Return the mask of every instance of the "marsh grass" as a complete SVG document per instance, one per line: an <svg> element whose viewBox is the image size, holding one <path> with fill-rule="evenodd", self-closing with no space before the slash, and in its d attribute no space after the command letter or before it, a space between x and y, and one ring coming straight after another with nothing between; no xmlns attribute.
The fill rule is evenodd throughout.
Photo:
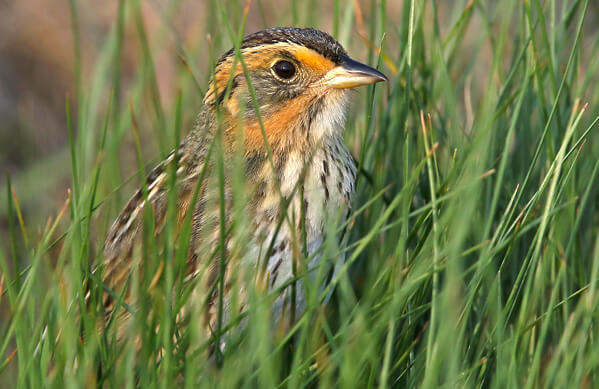
<svg viewBox="0 0 599 389"><path fill-rule="evenodd" d="M78 16L82 2L71 1L77 94L65 100L71 174L69 198L44 227L31 226L22 216L19 199L25 193L7 177L3 197L9 222L8 247L0 252L1 298L8 314L0 323L0 386L37 387L276 387L594 387L598 382L599 347L595 344L599 271L598 146L597 30L592 23L589 1L456 1L440 15L439 2L403 1L400 15L387 15L389 1L372 1L359 7L352 2L332 2L332 32L351 52L367 46L367 60L391 76L388 84L368 87L355 96L345 135L360 168L353 211L347 223L329 223L321 255L334 260L344 251L347 260L327 290L321 291L305 277L306 253L300 252L297 277L307 281L307 311L290 331L282 331L271 324L267 310L274 297L256 287L251 275L240 270L236 286L245 285L250 307L240 318L223 319L207 336L200 325L204 291L183 278L190 219L176 227L176 187L172 169L166 227L158 239L152 238L153 218L149 210L144 216L146 233L128 284L135 307L123 303L120 309L134 313L123 343L118 341L113 317L104 332L97 329L103 315L101 279L88 270L102 259L102 246L107 227L131 192L126 184L138 185L154 162L167 156L188 130L211 73L194 65L201 52L212 64L231 45L238 50L247 15L241 1L209 2L205 10L211 40L195 52L179 46L181 62L174 102L164 106L153 55L170 32L148 36L139 1L119 1L116 20L89 79L82 74ZM221 232L235 236L239 246L225 253L224 239L212 255L226 256L220 267L238 266L250 228L243 214L243 171L238 164L225 166L217 137L211 148L222 191L225 168L235 179L233 226L219 225ZM124 29L134 28L143 60L132 83L123 84L121 68ZM292 24L321 26L314 2L290 2ZM133 153L138 169L122 169L118 161L121 152ZM162 15L167 26L181 2L168 2ZM226 337L228 346L208 360L206 350ZM190 312L184 325L177 325L178 312L185 307ZM252 2L266 25L263 1ZM324 308L321 298L334 289L330 304ZM344 230L345 247L334 239ZM135 147L121 151L127 138Z"/></svg>

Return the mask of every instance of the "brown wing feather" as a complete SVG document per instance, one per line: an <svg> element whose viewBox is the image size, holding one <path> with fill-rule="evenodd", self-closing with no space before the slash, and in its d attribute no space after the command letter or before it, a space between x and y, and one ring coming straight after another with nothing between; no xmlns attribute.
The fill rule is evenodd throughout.
<svg viewBox="0 0 599 389"><path fill-rule="evenodd" d="M167 206L168 196L168 168L174 161L175 154L173 151L168 158L153 169L146 179L146 185L148 196L146 200L142 189L138 189L129 200L110 228L105 242L104 253L104 265L103 282L116 293L118 294L129 274L132 261L131 256L135 245L139 240L143 224L143 217L145 210L146 202L149 201L153 212L155 223L155 234L158 235L163 229ZM179 201L177 201L179 217L186 214L190 201L186 199L189 195L188 184L191 178L186 165L185 157L180 155L177 173L177 186ZM104 302L107 310L112 303L110 295L106 292Z"/></svg>

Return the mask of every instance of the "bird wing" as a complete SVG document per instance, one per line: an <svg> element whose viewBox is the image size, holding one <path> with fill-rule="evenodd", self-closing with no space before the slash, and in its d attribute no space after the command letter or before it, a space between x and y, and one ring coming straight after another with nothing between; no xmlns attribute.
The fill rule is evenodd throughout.
<svg viewBox="0 0 599 389"><path fill-rule="evenodd" d="M165 223L168 201L169 184L168 183L171 166L175 163L177 168L176 172L177 208L178 219L182 221L190 208L192 195L198 175L197 169L193 168L188 160L189 156L178 149L173 152L150 172L145 181L145 188L140 188L134 193L108 231L104 249L104 262L103 283L116 293L120 293L120 289L130 274L133 250L141 235L141 231L144 225L144 215L147 203L150 203L154 218L154 232L156 236L163 230ZM111 300L109 296L105 296L105 306ZM147 197L143 192L147 191Z"/></svg>

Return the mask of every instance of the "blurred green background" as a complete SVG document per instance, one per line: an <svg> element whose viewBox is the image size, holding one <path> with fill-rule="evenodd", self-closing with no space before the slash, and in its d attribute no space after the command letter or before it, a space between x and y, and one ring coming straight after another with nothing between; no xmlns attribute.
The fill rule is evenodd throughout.
<svg viewBox="0 0 599 389"><path fill-rule="evenodd" d="M144 379L156 386L169 387L182 371L206 387L314 386L336 383L341 387L565 387L595 387L599 380L597 336L599 261L599 137L595 123L599 113L599 5L596 1L520 0L403 1L399 0L319 1L242 0L20 1L0 0L0 217L0 264L11 273L0 278L0 352L0 381L28 386L47 380L55 385L95 382L99 358L111 382L132 384L130 364L117 364L118 347L100 342L78 343L77 330L60 342L44 339L47 355L33 355L42 329L50 322L77 329L78 320L93 322L97 312L82 305L74 316L66 307L76 298L81 276L80 262L98 260L106 228L139 182L131 116L138 120L144 164L150 168L171 150L177 97L181 96L183 134L190 129L206 89L212 62L232 46L229 24L237 35L247 9L246 34L271 26L311 26L329 32L344 45L353 58L381 68L391 81L357 91L349 117L345 141L362 166L355 203L358 213L349 231L352 288L340 282L335 301L341 313L322 338L307 319L296 332L297 352L286 354L281 344L273 351L260 321L249 326L247 343L232 351L221 373L203 365L198 355L176 354L172 368L140 367ZM77 203L60 216L69 192L75 188ZM99 153L103 123L109 111L105 150ZM144 350L147 361L157 360L162 352L159 347ZM67 101L74 135L70 146ZM102 169L96 188L93 176L99 165ZM28 353L14 354L18 342ZM7 194L9 176L15 196ZM80 367L71 377L67 374L78 362ZM77 217L91 212L92 222ZM97 208L85 209L90 197ZM16 264L24 281L13 273ZM47 228L59 217L57 229Z"/></svg>
<svg viewBox="0 0 599 389"><path fill-rule="evenodd" d="M69 159L65 98L77 99L76 68L80 67L83 90L89 91L110 31L115 28L119 5L119 1L83 2L77 5L75 20L68 1L29 0L25 1L5 0L0 2L0 172L11 175L27 224L35 225L45 222L65 201L71 175ZM197 1L179 0L147 0L139 3L155 63L158 92L163 106L172 107L178 90L182 88L180 76L183 56L201 84L205 86L210 63L207 46L228 48L230 41L214 14L216 0ZM246 33L273 26L315 26L332 34L343 30L342 42L356 58L365 60L368 46L360 37L354 9L358 9L363 23L362 29L371 29L370 19L376 3L366 0L342 2L257 0L250 2L246 25ZM488 42L480 40L480 31L489 27L479 13L474 12L461 38L461 47L449 74L455 80L465 79L466 85L458 101L463 104L466 98L475 103L485 92L492 52ZM104 69L110 77L121 77L121 91L115 91L119 104L127 104L133 86L142 73L143 53L136 24L126 23L122 32L123 46L118 58L119 68ZM398 33L408 26L402 25L405 2L400 0L385 1L386 17L385 51L392 58L400 58L406 53L399 52ZM583 74L596 52L596 36L599 20L599 4L591 0L583 29L579 67ZM451 0L437 2L440 33L446 35L468 2ZM0 237L7 233L7 205L5 179L0 184ZM231 0L223 3L235 26L240 21L245 1ZM589 87L583 89L582 101L592 100L597 94L598 75L590 74L586 81ZM146 126L141 129L149 135L141 138L143 145L149 147L149 155L157 156L158 147L150 129ZM137 169L134 160L122 152L121 170L126 178ZM465 121L464 127L469 128L473 108L463 105L458 108ZM201 90L196 89L186 95L190 105L200 106ZM185 131L191 126L196 110L192 109L183 113ZM80 63L75 62L74 27L79 31ZM501 4L490 1L484 7L491 13L501 13ZM350 18L351 25L340 26L342 22L334 20L335 12ZM126 134L125 149L133 150L132 137ZM431 7L425 7L423 20L432 20ZM150 115L151 106L146 105L139 115ZM109 127L109 138L118 131ZM6 250L6 239L1 239L2 249ZM77 108L72 107L73 117L78 116ZM93 115L101 118L103 112L99 111ZM107 87L102 96L105 105ZM153 93L147 85L145 93ZM506 45L517 43L507 40Z"/></svg>

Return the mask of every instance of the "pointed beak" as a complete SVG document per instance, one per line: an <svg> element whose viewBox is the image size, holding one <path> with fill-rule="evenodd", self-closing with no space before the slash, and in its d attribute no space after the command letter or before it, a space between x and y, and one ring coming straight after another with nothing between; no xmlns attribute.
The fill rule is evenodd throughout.
<svg viewBox="0 0 599 389"><path fill-rule="evenodd" d="M373 68L352 59L346 56L342 56L342 63L331 70L324 76L322 83L333 88L351 88L359 86L366 85L388 80L384 74Z"/></svg>

